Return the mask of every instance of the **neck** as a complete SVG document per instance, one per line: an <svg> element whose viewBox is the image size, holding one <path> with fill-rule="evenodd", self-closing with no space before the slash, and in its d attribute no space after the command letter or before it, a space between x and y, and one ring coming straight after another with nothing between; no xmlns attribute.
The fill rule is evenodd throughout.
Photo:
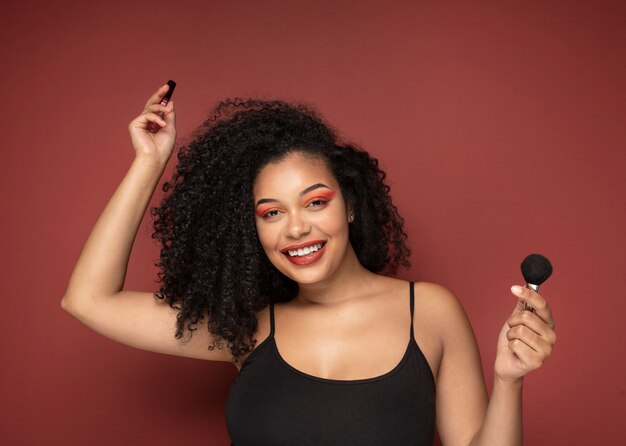
<svg viewBox="0 0 626 446"><path fill-rule="evenodd" d="M298 294L295 299L300 303L306 305L333 306L347 303L357 296L361 296L365 294L376 274L369 271L360 264L351 246L349 246L344 260L338 270L329 278L321 282L306 284L299 284L299 289Z"/></svg>

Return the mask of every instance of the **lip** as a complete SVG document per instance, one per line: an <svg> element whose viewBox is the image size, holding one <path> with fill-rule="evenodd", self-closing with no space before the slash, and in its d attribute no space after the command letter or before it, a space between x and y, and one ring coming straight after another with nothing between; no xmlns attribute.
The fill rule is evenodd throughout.
<svg viewBox="0 0 626 446"><path fill-rule="evenodd" d="M295 250L300 249L314 245L320 243L323 245L325 244L325 240L312 240L300 244L294 245L290 245L280 250L283 254L287 254L289 250Z"/></svg>
<svg viewBox="0 0 626 446"><path fill-rule="evenodd" d="M283 253L288 260L294 264L299 265L309 265L319 260L324 253L326 244L325 242L317 242L322 243L322 247L318 250L307 255L303 256L296 257L292 257L286 252ZM300 246L309 246L310 244L305 245Z"/></svg>

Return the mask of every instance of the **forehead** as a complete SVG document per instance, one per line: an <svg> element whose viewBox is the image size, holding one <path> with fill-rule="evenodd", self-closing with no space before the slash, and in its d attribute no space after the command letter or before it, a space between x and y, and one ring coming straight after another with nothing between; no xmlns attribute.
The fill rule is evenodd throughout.
<svg viewBox="0 0 626 446"><path fill-rule="evenodd" d="M295 152L278 161L268 164L262 168L255 180L253 188L253 192L255 199L266 196L277 196L281 194L293 192L299 192L312 185L318 183L322 183L334 188L338 188L337 181L324 160L319 157L307 155L299 152Z"/></svg>

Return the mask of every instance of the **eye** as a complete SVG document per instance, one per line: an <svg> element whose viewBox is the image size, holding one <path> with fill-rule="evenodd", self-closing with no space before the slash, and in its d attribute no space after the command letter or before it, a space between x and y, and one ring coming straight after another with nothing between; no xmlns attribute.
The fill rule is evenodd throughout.
<svg viewBox="0 0 626 446"><path fill-rule="evenodd" d="M262 217L265 218L269 218L277 216L280 212L279 210L275 209L270 209L262 214Z"/></svg>
<svg viewBox="0 0 626 446"><path fill-rule="evenodd" d="M309 206L314 207L320 207L328 203L329 200L328 200L324 198L315 198L309 202Z"/></svg>

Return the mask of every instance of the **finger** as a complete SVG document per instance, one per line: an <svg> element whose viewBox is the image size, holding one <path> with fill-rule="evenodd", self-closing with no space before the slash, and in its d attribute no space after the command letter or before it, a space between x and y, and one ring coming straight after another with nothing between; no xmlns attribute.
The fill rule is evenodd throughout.
<svg viewBox="0 0 626 446"><path fill-rule="evenodd" d="M539 356L535 350L534 350L520 339L513 339L508 343L509 348L519 359L523 364L525 368L529 371L534 370L540 367L543 363L543 359Z"/></svg>
<svg viewBox="0 0 626 446"><path fill-rule="evenodd" d="M164 119L159 116L158 114L154 113L141 113L133 122L137 125L135 126L146 127L150 122L154 122L161 127L165 127L167 124Z"/></svg>
<svg viewBox="0 0 626 446"><path fill-rule="evenodd" d="M507 331L506 336L509 341L512 341L516 339L522 342L528 346L544 361L551 353L554 344L524 325L518 325Z"/></svg>
<svg viewBox="0 0 626 446"><path fill-rule="evenodd" d="M506 334L507 339L519 338L525 342L530 346L537 351L542 351L544 354L549 355L557 340L557 336L554 330L548 326L545 322L534 313L529 311L514 311L506 322L510 330Z"/></svg>
<svg viewBox="0 0 626 446"><path fill-rule="evenodd" d="M173 100L170 100L167 105L165 114L163 119L165 120L167 124L173 128L175 128L176 118L176 113L174 109L174 104Z"/></svg>
<svg viewBox="0 0 626 446"><path fill-rule="evenodd" d="M516 285L511 288L511 292L521 300L531 306L534 310L535 314L548 324L552 328L554 329L556 325L552 315L551 309L546 300L539 294L533 290L528 288Z"/></svg>
<svg viewBox="0 0 626 446"><path fill-rule="evenodd" d="M171 112L171 108L169 108L165 106L160 103L156 104L152 104L148 106L145 107L144 112L150 112L159 113L159 112L164 114L169 113Z"/></svg>
<svg viewBox="0 0 626 446"><path fill-rule="evenodd" d="M163 97L166 93L170 87L166 84L164 84L156 90L146 103L145 107L147 108L150 104L160 103Z"/></svg>
<svg viewBox="0 0 626 446"><path fill-rule="evenodd" d="M525 326L540 336L544 338L547 342L551 342L553 345L556 341L556 335L553 329L549 325L533 312L527 311L514 311L508 319L507 323L510 328L518 326Z"/></svg>
<svg viewBox="0 0 626 446"><path fill-rule="evenodd" d="M174 105L172 101L170 101L167 105L168 111L163 115L163 119L167 124L167 125L170 129L170 131L176 131L176 113L174 110Z"/></svg>

